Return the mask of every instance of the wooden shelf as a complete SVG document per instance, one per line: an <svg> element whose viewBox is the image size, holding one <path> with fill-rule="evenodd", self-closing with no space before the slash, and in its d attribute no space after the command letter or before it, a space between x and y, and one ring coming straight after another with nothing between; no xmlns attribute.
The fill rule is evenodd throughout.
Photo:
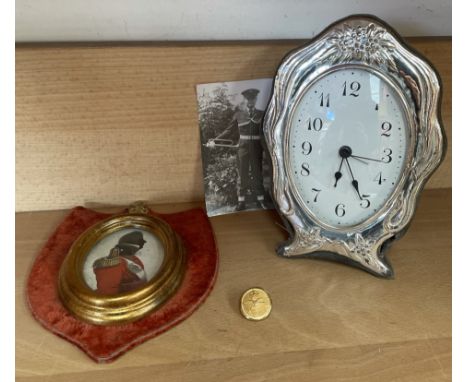
<svg viewBox="0 0 468 382"><path fill-rule="evenodd" d="M16 364L18 381L127 381L131 380L186 381L372 381L442 381L451 379L451 188L424 191L415 219L406 236L391 248L389 256L397 274L394 280L379 279L362 271L331 262L305 259L291 260L278 257L273 252L276 243L285 237L273 211L244 213L213 218L212 222L219 247L220 266L217 284L205 304L188 319L168 332L139 346L110 365L97 365L78 349L42 328L31 316L25 304L24 288L28 272L36 255L67 211L17 213L16 290ZM243 290L253 286L262 286L272 295L273 314L264 322L251 322L242 318L238 309L238 300ZM189 208L191 204L159 205L156 210L164 212Z"/></svg>

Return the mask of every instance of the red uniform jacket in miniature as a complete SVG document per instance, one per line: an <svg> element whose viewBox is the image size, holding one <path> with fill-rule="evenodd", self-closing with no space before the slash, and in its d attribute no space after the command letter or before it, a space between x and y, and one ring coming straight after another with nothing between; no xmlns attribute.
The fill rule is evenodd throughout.
<svg viewBox="0 0 468 382"><path fill-rule="evenodd" d="M97 285L97 292L101 294L109 295L131 291L141 286L146 283L146 276L144 270L144 265L138 257L134 256L115 256L114 251L108 257L104 257L96 260L93 265L93 269L96 277ZM114 250L118 250L116 247Z"/></svg>

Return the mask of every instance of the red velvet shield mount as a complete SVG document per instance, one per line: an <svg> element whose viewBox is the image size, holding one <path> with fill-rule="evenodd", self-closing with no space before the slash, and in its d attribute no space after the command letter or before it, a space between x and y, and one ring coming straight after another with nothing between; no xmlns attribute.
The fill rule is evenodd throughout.
<svg viewBox="0 0 468 382"><path fill-rule="evenodd" d="M181 285L176 293L163 306L137 321L121 325L105 326L93 325L79 320L67 311L59 299L57 286L60 267L74 241L89 227L113 215L98 212L81 207L76 207L68 215L49 239L35 261L27 282L27 300L33 316L48 330L76 345L97 362L102 363L111 362L130 349L166 331L189 317L206 298L212 289L216 278L218 263L217 249L211 225L203 209L199 208L172 214L160 214L150 211L151 215L156 216L166 221L179 235L183 241L187 252L187 269Z"/></svg>

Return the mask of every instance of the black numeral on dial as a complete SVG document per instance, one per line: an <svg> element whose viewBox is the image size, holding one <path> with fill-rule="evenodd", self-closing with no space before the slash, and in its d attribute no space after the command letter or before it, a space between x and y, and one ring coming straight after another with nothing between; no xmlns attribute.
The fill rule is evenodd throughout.
<svg viewBox="0 0 468 382"><path fill-rule="evenodd" d="M313 201L316 202L317 202L317 199L321 191L321 190L314 188L312 188L312 191L316 193L315 197Z"/></svg>
<svg viewBox="0 0 468 382"><path fill-rule="evenodd" d="M393 152L392 151L390 148L386 148L385 150L384 148L384 155L381 160L385 163L390 163L392 160L392 156L391 156Z"/></svg>
<svg viewBox="0 0 468 382"><path fill-rule="evenodd" d="M390 131L392 128L392 124L389 122L383 122L381 126L382 131L381 136L390 137Z"/></svg>
<svg viewBox="0 0 468 382"><path fill-rule="evenodd" d="M308 176L310 175L310 171L309 164L307 163L303 163L301 166L301 170L300 172L302 176Z"/></svg>
<svg viewBox="0 0 468 382"><path fill-rule="evenodd" d="M362 201L360 202L360 206L365 209L369 208L371 204L369 199L366 199L370 197L370 195L367 195L363 194L362 197Z"/></svg>
<svg viewBox="0 0 468 382"><path fill-rule="evenodd" d="M338 217L342 217L345 216L346 211L345 210L345 205L341 203L335 207L335 213Z"/></svg>
<svg viewBox="0 0 468 382"><path fill-rule="evenodd" d="M330 107L330 95L329 93L325 95L323 94L325 93L321 93L320 97L320 105L322 108L325 104L326 107Z"/></svg>
<svg viewBox="0 0 468 382"><path fill-rule="evenodd" d="M373 180L375 181L373 182L378 182L379 186L380 185L387 180L384 178L382 178L382 172L379 172Z"/></svg>
<svg viewBox="0 0 468 382"><path fill-rule="evenodd" d="M302 154L305 155L310 155L312 151L312 144L308 141L304 141L302 144Z"/></svg>
<svg viewBox="0 0 468 382"><path fill-rule="evenodd" d="M361 87L360 83L356 81L351 82L348 88L347 81L345 81L342 87L343 87L343 90L342 95L345 96L350 95L348 96L358 97L359 95L358 93ZM349 89L349 93L348 91Z"/></svg>
<svg viewBox="0 0 468 382"><path fill-rule="evenodd" d="M312 130L313 127L313 130L318 131L322 130L323 124L323 123L322 119L317 117L311 123L311 119L309 119L308 124L308 130Z"/></svg>

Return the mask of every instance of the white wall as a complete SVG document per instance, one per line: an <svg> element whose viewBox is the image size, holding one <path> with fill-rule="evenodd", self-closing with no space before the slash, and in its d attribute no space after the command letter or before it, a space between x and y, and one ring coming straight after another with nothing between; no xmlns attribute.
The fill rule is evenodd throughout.
<svg viewBox="0 0 468 382"><path fill-rule="evenodd" d="M205 40L282 39L309 38L337 19L353 13L368 13L377 15L392 25L404 36L451 36L451 0L262 0L239 1L231 0L57 0L16 0L16 40L20 42L31 41L126 41Z"/></svg>

